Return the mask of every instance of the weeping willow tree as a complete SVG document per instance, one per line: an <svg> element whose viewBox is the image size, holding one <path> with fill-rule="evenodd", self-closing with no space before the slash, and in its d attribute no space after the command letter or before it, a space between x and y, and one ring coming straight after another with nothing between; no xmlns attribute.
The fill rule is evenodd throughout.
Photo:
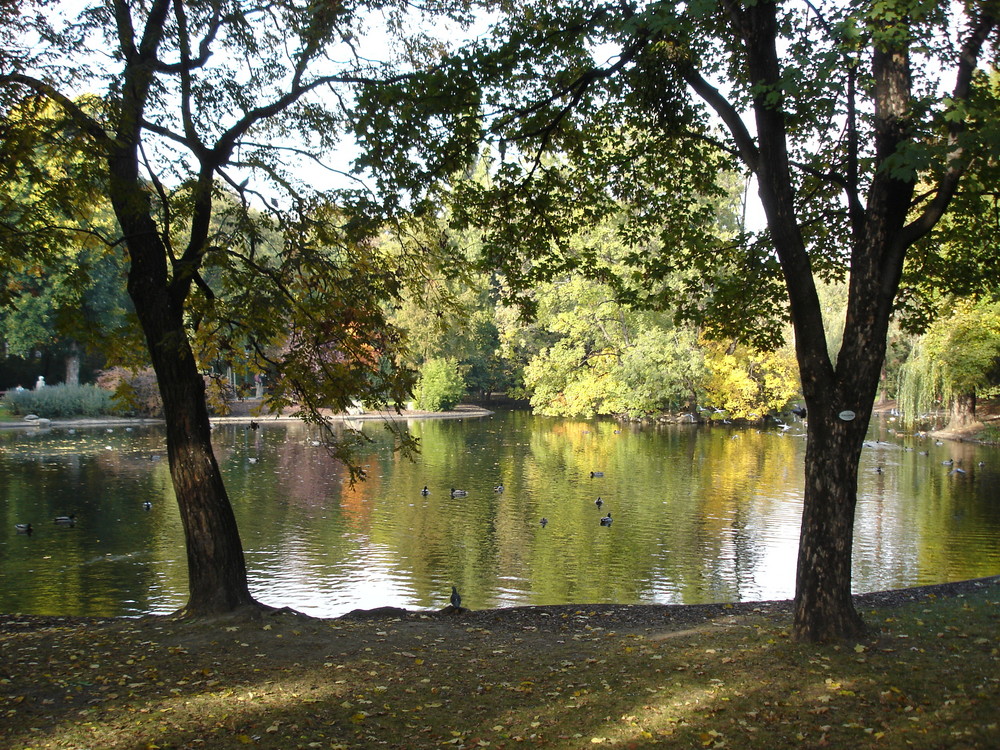
<svg viewBox="0 0 1000 750"><path fill-rule="evenodd" d="M901 369L899 403L905 424L911 427L939 409L946 409L948 416L947 429L956 430L966 428L976 422L976 400L983 390L1000 384L1000 301L959 301L948 314L942 315L918 341L909 360Z"/></svg>

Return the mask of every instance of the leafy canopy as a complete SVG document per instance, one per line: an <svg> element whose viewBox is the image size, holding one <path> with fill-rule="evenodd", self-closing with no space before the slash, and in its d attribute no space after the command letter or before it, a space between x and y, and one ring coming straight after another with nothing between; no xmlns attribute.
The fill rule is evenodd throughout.
<svg viewBox="0 0 1000 750"><path fill-rule="evenodd" d="M420 246L408 253L383 253L382 232L406 230L398 223L402 206L417 202L434 175L466 162L469 150L453 113L439 106L442 93L429 90L408 109L392 93L418 71L430 76L447 43L428 34L420 19L441 20L443 33L460 27L468 18L466 3L444 0L420 8L393 0L333 4L285 0L258 6L232 0L154 1L147 3L89 3L79 9L4 15L2 20L38 42L12 49L0 76L5 167L19 182L42 185L46 201L13 200L11 219L0 227L0 254L51 263L53 256L21 238L52 242L53 214L81 210L83 184L111 198L123 229L109 237L111 247L128 247L134 284L162 276L162 290L182 319L202 367L219 359L267 376L272 408L298 403L306 417L321 422L321 408L339 409L357 398L372 404L401 403L412 383L402 340L388 319L389 307L420 272ZM408 137L421 148L422 162L396 181L370 180L369 164L380 163L387 174L397 154L417 155L413 148L356 150L354 135L379 131L379 118L391 111L409 123ZM41 169L35 143L48 134L76 139L70 152L95 178L77 183ZM146 232L155 232L156 253L137 252Z"/></svg>
<svg viewBox="0 0 1000 750"><path fill-rule="evenodd" d="M900 406L905 423L910 426L925 420L928 414L943 404L948 405L960 397L973 396L984 389L1000 384L1000 302L960 300L952 305L927 331L919 340L911 357L901 369Z"/></svg>

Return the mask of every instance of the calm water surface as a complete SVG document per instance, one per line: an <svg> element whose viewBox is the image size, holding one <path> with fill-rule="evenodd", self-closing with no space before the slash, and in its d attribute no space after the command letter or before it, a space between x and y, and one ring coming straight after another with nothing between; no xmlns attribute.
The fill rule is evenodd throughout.
<svg viewBox="0 0 1000 750"><path fill-rule="evenodd" d="M216 449L240 526L254 593L261 601L325 617L386 604L414 609L443 607L454 582L471 608L564 603L694 603L789 598L793 594L805 441L801 424L787 431L683 426L621 426L614 422L549 419L514 410L483 419L411 421L408 428L422 440L423 454L414 462L393 453L388 437L376 422L363 425L373 440L363 458L370 479L352 488L308 426L297 424L219 425L214 432ZM131 615L171 612L185 602L186 574L183 534L166 467L163 431L156 427L0 431L0 611L40 614ZM859 592L1000 574L1000 451L994 448L895 436L890 422L873 425L859 480L854 586ZM73 513L79 519L73 528L55 526L52 517ZM15 534L15 522L35 526L32 537ZM610 528L598 524L607 511L615 520ZM467 490L466 497L451 498L452 487ZM953 459L966 473L950 473Z"/></svg>

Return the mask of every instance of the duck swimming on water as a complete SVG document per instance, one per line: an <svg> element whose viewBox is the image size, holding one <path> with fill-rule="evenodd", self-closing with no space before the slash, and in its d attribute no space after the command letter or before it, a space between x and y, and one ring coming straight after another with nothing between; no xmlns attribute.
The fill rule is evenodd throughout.
<svg viewBox="0 0 1000 750"><path fill-rule="evenodd" d="M463 497L468 495L468 492L465 490L452 488L450 492L452 497Z"/></svg>
<svg viewBox="0 0 1000 750"><path fill-rule="evenodd" d="M30 536L33 532L32 523L19 523L15 524L16 534L22 534Z"/></svg>
<svg viewBox="0 0 1000 750"><path fill-rule="evenodd" d="M53 523L58 525L71 526L75 525L75 521L76 517L75 514L54 517Z"/></svg>
<svg viewBox="0 0 1000 750"><path fill-rule="evenodd" d="M600 523L601 526L606 526L610 527L612 524L612 518L610 512L606 516L601 518Z"/></svg>

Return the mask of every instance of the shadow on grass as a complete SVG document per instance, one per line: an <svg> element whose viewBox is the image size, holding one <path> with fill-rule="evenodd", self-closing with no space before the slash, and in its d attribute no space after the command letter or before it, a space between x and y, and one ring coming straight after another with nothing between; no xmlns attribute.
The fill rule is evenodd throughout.
<svg viewBox="0 0 1000 750"><path fill-rule="evenodd" d="M177 622L164 619L38 622L39 617L3 620L0 708L4 713L4 747L197 748L531 747L581 748L594 746L771 748L834 747L996 747L1000 735L994 715L1000 692L998 629L1000 590L995 580L956 597L925 593L900 600L860 598L867 620L878 630L867 642L820 646L791 642L787 612L721 614L690 626L618 628L586 608L551 629L524 624L486 626L474 617L321 621L292 616L228 625Z"/></svg>

